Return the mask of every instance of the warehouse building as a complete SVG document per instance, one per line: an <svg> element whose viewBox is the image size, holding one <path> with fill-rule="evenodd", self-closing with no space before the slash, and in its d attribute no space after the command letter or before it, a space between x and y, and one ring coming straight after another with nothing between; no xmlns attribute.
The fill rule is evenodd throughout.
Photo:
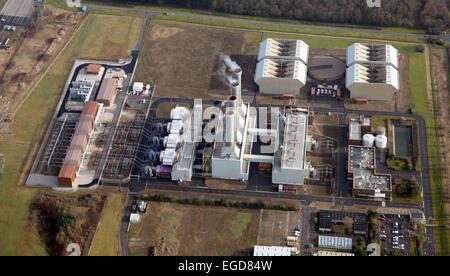
<svg viewBox="0 0 450 276"><path fill-rule="evenodd" d="M300 61L306 65L308 64L309 54L309 47L306 43L300 40L275 39L270 38L263 41L259 46L258 61L260 61L267 58L271 59L275 58L280 59L292 60L296 60Z"/></svg>
<svg viewBox="0 0 450 276"><path fill-rule="evenodd" d="M391 175L377 174L376 171L376 163L375 148L373 147L356 146L350 145L348 152L348 169L349 179L353 181L353 195L358 196L377 198L390 198L392 194Z"/></svg>
<svg viewBox="0 0 450 276"><path fill-rule="evenodd" d="M392 100L394 95L399 91L399 71L390 65L354 64L347 68L346 75L346 87L351 93L351 98L355 99L362 98L370 100L387 101Z"/></svg>
<svg viewBox="0 0 450 276"><path fill-rule="evenodd" d="M58 176L58 186L65 188L76 188L74 184L77 175L85 152L89 143L90 138L95 120L99 111L99 103L92 101L90 101L85 104L78 122L68 150Z"/></svg>
<svg viewBox="0 0 450 276"><path fill-rule="evenodd" d="M356 43L347 48L347 66L349 67L355 64L370 64L389 65L397 69L399 68L399 55L398 50L391 45L381 44L366 44Z"/></svg>
<svg viewBox="0 0 450 276"><path fill-rule="evenodd" d="M351 250L352 248L352 238L341 237L335 236L325 236L319 235L318 238L318 247L323 248L335 249L344 250Z"/></svg>
<svg viewBox="0 0 450 276"><path fill-rule="evenodd" d="M114 101L118 86L118 79L114 78L105 78L102 83L97 96L96 101L100 103L104 104L104 106L110 106Z"/></svg>
<svg viewBox="0 0 450 276"><path fill-rule="evenodd" d="M255 74L255 82L257 83L262 94L279 95L287 94L300 95L300 89L306 85L307 71L307 66L300 61L296 60L266 58L258 62Z"/></svg>
<svg viewBox="0 0 450 276"><path fill-rule="evenodd" d="M255 246L254 247L254 251L253 256L261 257L272 256L291 256L291 248L289 247L269 246L261 246L257 245Z"/></svg>
<svg viewBox="0 0 450 276"><path fill-rule="evenodd" d="M330 251L318 251L318 255L316 256L332 257L330 256L344 257L351 256L355 256L355 254L351 253L340 252Z"/></svg>

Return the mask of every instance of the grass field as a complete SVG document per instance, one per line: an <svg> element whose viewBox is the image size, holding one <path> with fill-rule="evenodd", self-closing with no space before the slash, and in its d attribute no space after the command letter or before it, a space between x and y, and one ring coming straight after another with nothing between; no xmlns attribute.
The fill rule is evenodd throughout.
<svg viewBox="0 0 450 276"><path fill-rule="evenodd" d="M340 31L334 31L311 29L265 25L236 22L223 21L219 20L213 20L205 18L198 18L181 16L171 15L158 15L153 18L182 22L214 26L245 29L264 31L268 31L293 33L328 36L339 37L344 37L364 39L397 41L417 43L426 41L424 38L416 37L408 37L385 34L374 34Z"/></svg>
<svg viewBox="0 0 450 276"><path fill-rule="evenodd" d="M150 202L148 207L147 214L143 215L140 223L132 226L129 233L130 251L132 255L147 255L150 247L155 248L155 255L170 255L193 256L201 255L208 256L223 256L246 255L256 243L259 219L259 211L243 209L219 207L203 207L170 203L162 203Z"/></svg>
<svg viewBox="0 0 450 276"><path fill-rule="evenodd" d="M89 256L117 256L119 252L119 235L118 230L120 222L120 216L123 205L123 195L112 194L108 196L106 205L94 239L92 244Z"/></svg>
<svg viewBox="0 0 450 276"><path fill-rule="evenodd" d="M413 29L397 27L381 27L366 25L345 24L339 23L318 22L290 19L267 17L248 16L244 15L233 14L209 10L201 10L173 7L165 7L149 5L141 5L100 1L102 2L89 0L85 2L101 5L108 5L126 7L140 9L148 9L169 12L176 12L192 14L200 14L212 16L217 16L231 18L243 19L255 21L302 25L327 26L374 30L380 30L388 32L415 33L413 34L425 34L427 31L420 29Z"/></svg>
<svg viewBox="0 0 450 276"><path fill-rule="evenodd" d="M27 224L26 220L28 212L28 207L35 194L34 190L20 187L18 183L20 175L24 169L25 162L33 158L31 150L36 148L54 111L72 64L75 58L115 59L129 55L138 35L141 19L134 17L119 17L100 15L90 15L85 24L62 53L17 113L11 126L16 141L0 145L0 152L6 156L6 164L7 174L0 176L0 255L46 255L43 245L37 239L36 235ZM118 35L110 35L114 33Z"/></svg>

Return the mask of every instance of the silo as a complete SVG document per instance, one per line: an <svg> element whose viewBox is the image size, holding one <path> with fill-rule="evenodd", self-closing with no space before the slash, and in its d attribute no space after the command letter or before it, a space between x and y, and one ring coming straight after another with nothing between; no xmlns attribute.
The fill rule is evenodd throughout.
<svg viewBox="0 0 450 276"><path fill-rule="evenodd" d="M363 145L366 147L372 147L374 146L375 138L372 134L365 134L363 137Z"/></svg>
<svg viewBox="0 0 450 276"><path fill-rule="evenodd" d="M381 149L385 149L387 146L387 137L384 135L378 135L375 140L376 147Z"/></svg>

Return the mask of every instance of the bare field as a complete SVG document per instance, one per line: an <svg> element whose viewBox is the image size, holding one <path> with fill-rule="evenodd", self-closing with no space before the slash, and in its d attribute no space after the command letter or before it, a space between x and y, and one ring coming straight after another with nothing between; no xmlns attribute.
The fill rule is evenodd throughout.
<svg viewBox="0 0 450 276"><path fill-rule="evenodd" d="M167 97L221 99L228 94L228 88L221 79L218 73L220 62L220 55L224 53L228 54L245 68L246 66L253 67L253 58L246 55L245 42L245 32L218 29L207 27L176 23L170 23L154 20L148 27L138 67L135 76L136 81L151 81L157 84L158 88L154 95L158 97ZM243 75L243 82L253 85L253 76ZM253 74L254 69L243 70Z"/></svg>
<svg viewBox="0 0 450 276"><path fill-rule="evenodd" d="M79 13L73 13L47 5L43 21L38 21L26 30L20 27L13 33L17 32L15 45L11 48L7 50L0 50L0 88L3 97L2 101L11 101L8 111L14 113L18 107L30 92L31 88L48 67L51 62L66 44L81 23L86 14ZM6 31L1 30L3 38ZM9 38L12 32L7 32Z"/></svg>
<svg viewBox="0 0 450 276"><path fill-rule="evenodd" d="M219 207L195 206L167 203L160 203L150 202L147 211L143 216L140 223L131 226L129 234L129 247L131 255L147 255L152 254L162 256L226 256L241 255L246 256L251 251L257 240L259 220L259 210L253 210Z"/></svg>

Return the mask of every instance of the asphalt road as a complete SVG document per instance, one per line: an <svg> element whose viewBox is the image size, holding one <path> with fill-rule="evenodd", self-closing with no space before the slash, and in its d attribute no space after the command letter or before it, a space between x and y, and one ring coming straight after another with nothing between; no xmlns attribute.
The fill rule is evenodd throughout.
<svg viewBox="0 0 450 276"><path fill-rule="evenodd" d="M0 15L1 25L27 26L31 20L34 10L35 12L34 4L35 0L7 0L4 4L1 10Z"/></svg>

